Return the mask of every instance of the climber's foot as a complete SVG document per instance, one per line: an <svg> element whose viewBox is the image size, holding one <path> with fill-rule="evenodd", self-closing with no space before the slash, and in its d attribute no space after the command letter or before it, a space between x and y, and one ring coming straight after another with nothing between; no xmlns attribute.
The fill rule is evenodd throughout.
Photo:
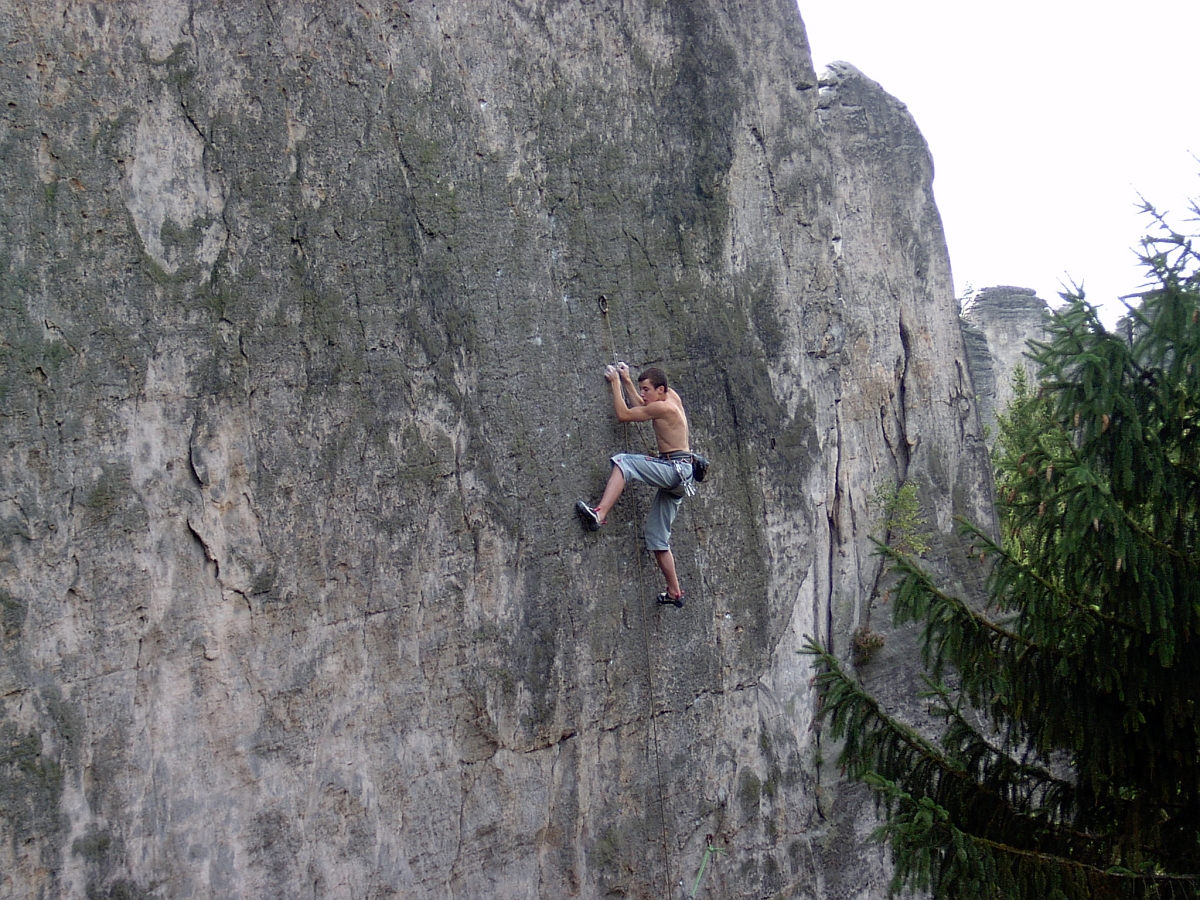
<svg viewBox="0 0 1200 900"><path fill-rule="evenodd" d="M591 531L596 531L605 523L600 518L598 512L592 508L583 500L579 500L575 505L575 509L577 514L585 526Z"/></svg>
<svg viewBox="0 0 1200 900"><path fill-rule="evenodd" d="M657 595L657 602L661 605L673 605L679 608L683 608L685 604L685 592L680 592L679 596L673 597L666 590Z"/></svg>

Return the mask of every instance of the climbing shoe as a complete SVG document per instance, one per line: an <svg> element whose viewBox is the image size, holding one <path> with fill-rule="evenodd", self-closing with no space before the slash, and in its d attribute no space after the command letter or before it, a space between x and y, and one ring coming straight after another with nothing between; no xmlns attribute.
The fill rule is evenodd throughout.
<svg viewBox="0 0 1200 900"><path fill-rule="evenodd" d="M673 605L678 608L683 608L685 604L685 593L681 593L678 598L671 598L668 592L664 591L657 595L657 602L661 605Z"/></svg>
<svg viewBox="0 0 1200 900"><path fill-rule="evenodd" d="M588 506L585 501L579 500L575 505L576 512L587 529L591 531L597 531L601 527L602 523L598 515L594 509Z"/></svg>

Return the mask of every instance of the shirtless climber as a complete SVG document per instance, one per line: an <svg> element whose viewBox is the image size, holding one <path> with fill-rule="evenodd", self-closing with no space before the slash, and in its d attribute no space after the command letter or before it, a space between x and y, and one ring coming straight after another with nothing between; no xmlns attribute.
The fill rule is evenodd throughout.
<svg viewBox="0 0 1200 900"><path fill-rule="evenodd" d="M615 414L620 423L652 421L659 452L658 457L625 453L611 457L612 470L600 502L593 508L581 499L576 504L576 511L589 530L598 530L619 498L628 480L640 481L658 489L646 520L645 543L654 553L659 567L666 579L667 591L658 595L658 602L683 608L684 592L679 584L670 544L672 525L684 496L694 494L693 457L689 450L689 428L681 397L667 385L665 374L658 368L649 368L640 374L635 388L626 363L606 367L605 376L611 387ZM626 403L626 388L632 405Z"/></svg>

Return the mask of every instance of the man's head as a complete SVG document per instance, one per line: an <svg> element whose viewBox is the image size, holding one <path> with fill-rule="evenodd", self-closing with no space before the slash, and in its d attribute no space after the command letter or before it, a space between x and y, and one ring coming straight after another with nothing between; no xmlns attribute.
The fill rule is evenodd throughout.
<svg viewBox="0 0 1200 900"><path fill-rule="evenodd" d="M656 367L649 367L638 375L638 389L644 403L664 399L666 395L668 386L665 374L662 370Z"/></svg>
<svg viewBox="0 0 1200 900"><path fill-rule="evenodd" d="M653 387L657 387L668 388L668 383L665 374L662 370L656 367L649 367L640 373L637 380L639 384L643 381L649 381Z"/></svg>

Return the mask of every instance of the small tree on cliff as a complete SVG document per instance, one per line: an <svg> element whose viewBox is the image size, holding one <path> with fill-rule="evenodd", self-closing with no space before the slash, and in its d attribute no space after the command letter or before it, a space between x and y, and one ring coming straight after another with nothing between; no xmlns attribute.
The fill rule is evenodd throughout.
<svg viewBox="0 0 1200 900"><path fill-rule="evenodd" d="M809 647L821 660L822 714L844 746L841 759L849 774L876 790L887 818L879 833L890 842L897 871L894 886L930 890L936 898L1120 898L1200 896L1200 265L1188 238L1171 231L1155 216L1162 233L1145 241L1143 259L1153 279L1125 335L1108 332L1080 295L1054 316L1047 341L1032 352L1041 387L1020 389L1002 424L996 460L1004 546L969 528L977 552L990 563L989 604L985 613L942 589L915 559L884 547L900 577L893 594L896 622L922 622L930 709L944 724L936 742L892 717L820 646Z"/></svg>

